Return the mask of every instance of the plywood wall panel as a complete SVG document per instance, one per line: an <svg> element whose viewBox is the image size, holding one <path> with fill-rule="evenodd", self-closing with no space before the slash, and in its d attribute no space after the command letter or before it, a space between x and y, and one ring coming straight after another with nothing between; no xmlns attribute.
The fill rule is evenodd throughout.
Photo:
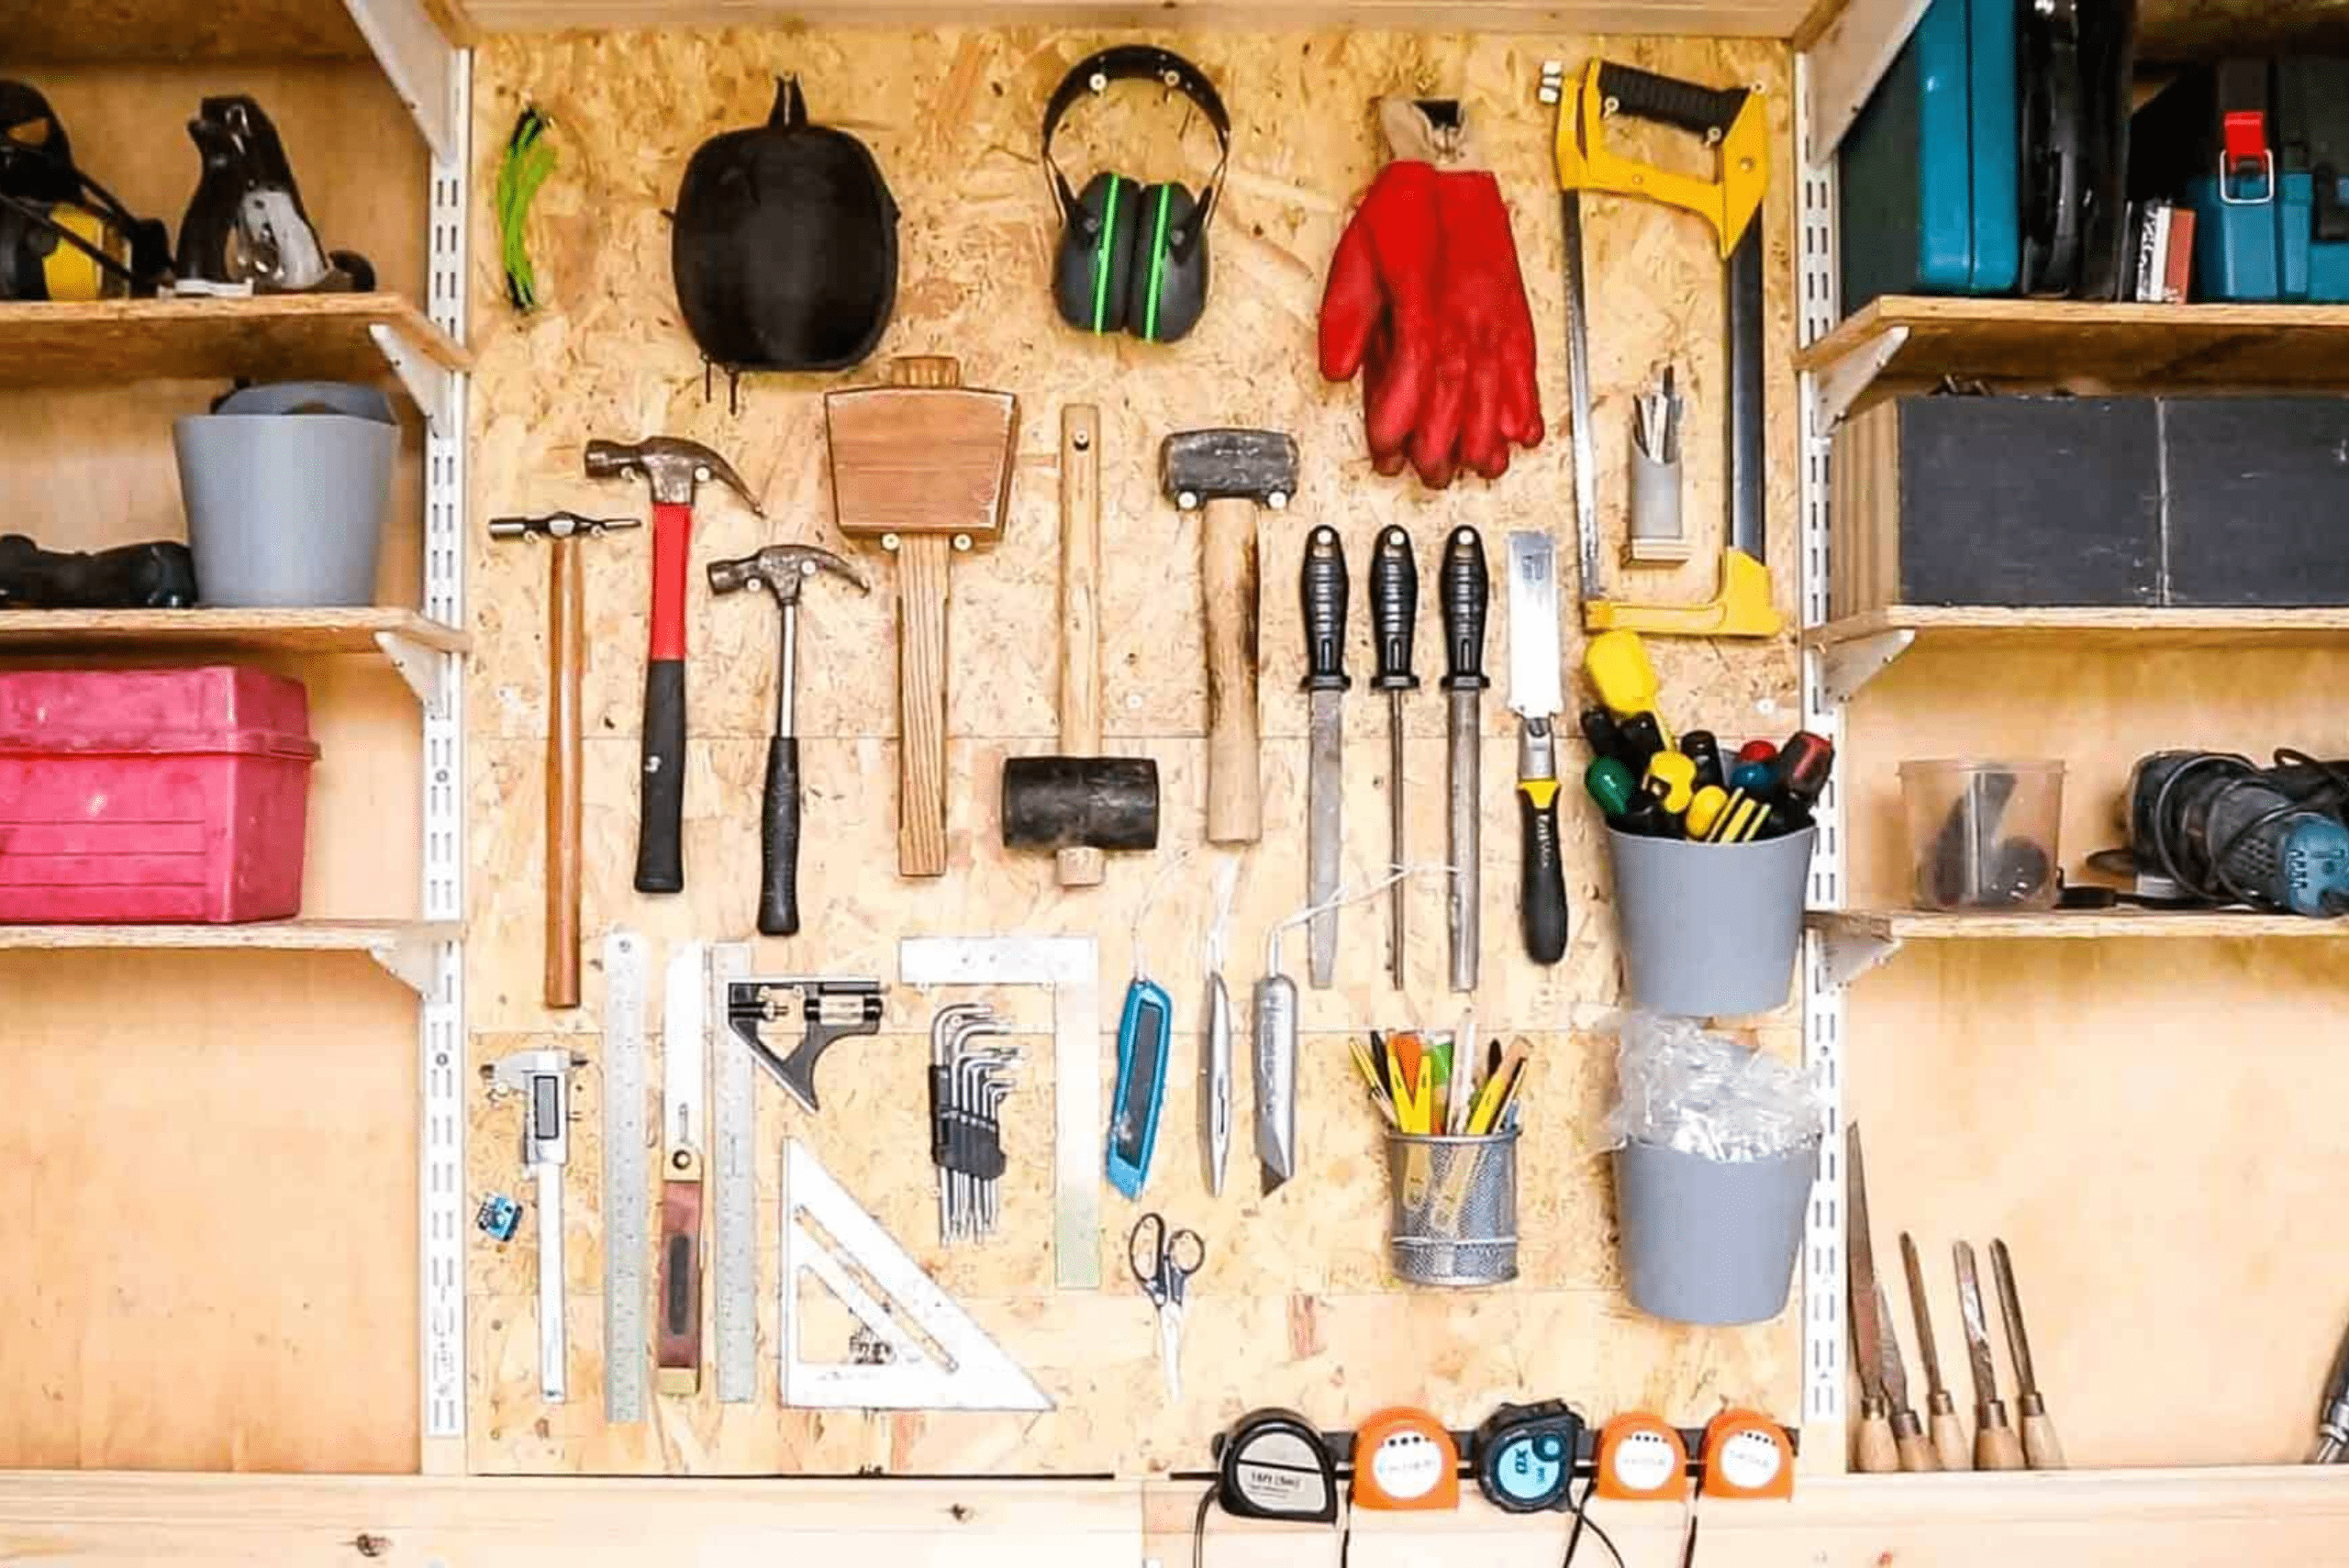
<svg viewBox="0 0 2349 1568"><path fill-rule="evenodd" d="M10 1081L0 1123L0 1319L8 1325L0 1366L0 1466L42 1468L406 1472L416 1462L417 1415L413 994L356 955L38 952L0 958L0 1042Z"/></svg>
<svg viewBox="0 0 2349 1568"><path fill-rule="evenodd" d="M1527 1032L1540 1061L1524 1148L1522 1280L1475 1297L1397 1291L1383 1266L1384 1167L1342 1041L1365 1027L1455 1022L1439 876L1415 882L1409 984L1398 996L1385 974L1385 906L1346 911L1338 985L1307 992L1300 1126L1306 1173L1271 1200L1260 1197L1249 1135L1244 1029L1230 1185L1206 1196L1197 1148L1195 1002L1217 856L1202 847L1204 686L1197 531L1158 492L1157 449L1167 433L1231 422L1286 428L1305 457L1296 504L1263 525L1266 839L1244 859L1227 974L1243 1013L1270 927L1303 902L1304 710L1296 574L1306 529L1336 524L1357 580L1347 710L1347 878L1374 879L1387 861L1386 710L1368 692L1363 584L1380 528L1412 532L1423 570L1419 668L1405 766L1414 861L1443 854L1443 706L1435 573L1444 535L1461 522L1483 529L1498 582L1510 528L1569 528L1563 315L1549 117L1531 100L1541 61L1586 55L1587 39L1202 32L1179 40L1218 81L1239 128L1203 325L1173 349L1075 335L1056 322L1044 286L1054 222L1035 151L1042 97L1080 53L1109 35L952 29L665 32L488 39L476 61L477 188L523 101L558 122L559 169L540 200L532 249L549 305L526 321L506 308L495 280L491 229L476 223L469 995L476 1061L562 1037L588 1056L568 1227L573 1402L557 1410L538 1397L531 1240L477 1243L469 1271L474 1353L469 1462L474 1470L1142 1472L1202 1462L1208 1438L1242 1407L1285 1399L1334 1422L1404 1398L1470 1423L1503 1396L1571 1394L1598 1410L1644 1404L1698 1419L1730 1398L1798 1407L1798 1336L1791 1319L1723 1334L1641 1319L1620 1297L1599 1125L1618 994L1603 861L1588 812L1567 801L1567 884L1577 914L1564 964L1541 971L1522 961L1516 916L1515 722L1504 708L1508 613L1497 594L1487 657L1497 682L1485 709L1484 987L1475 1000L1486 1032ZM942 1253L924 1127L923 1038L931 1002L892 984L884 1036L835 1047L823 1066L824 1114L807 1117L763 1083L760 1177L763 1190L761 1402L656 1401L636 1429L604 1421L597 1087L601 932L623 923L652 937L657 962L683 939L749 940L759 855L754 805L771 722L775 616L763 599L714 602L698 563L788 538L844 549L832 525L819 395L872 380L898 353L955 353L967 380L1022 399L1010 517L999 547L953 565L948 875L928 884L894 876L895 573L882 557L849 551L874 592L818 579L807 591L799 643L809 929L758 944L758 972L863 974L894 982L900 936L918 933L1088 932L1099 941L1105 1015L1124 988L1137 916L1151 970L1177 1000L1177 1039L1149 1199L1207 1235L1178 1407L1169 1409L1120 1243L1131 1211L1109 1197L1102 1238L1104 1288L1056 1292L1050 1247L1050 1011L1039 993L998 997L1030 1053L1008 1110L1004 1236L989 1247ZM1510 202L1544 369L1552 437L1501 482L1437 495L1372 475L1361 446L1357 391L1321 385L1311 367L1321 275L1357 193L1375 171L1370 100L1388 91L1458 93L1467 99ZM740 414L704 395L698 359L677 320L662 210L687 156L716 129L763 119L775 72L801 73L813 115L867 139L903 208L899 309L874 366L841 375L745 382ZM544 551L489 544L479 518L563 507L644 514L641 488L581 475L581 450L595 436L700 439L727 454L765 502L763 525L715 490L696 521L685 837L688 893L646 900L631 890L650 539L612 535L586 545L591 668L586 676L586 1008L549 1014L538 1002L544 731ZM1059 1403L1036 1419L777 1411L774 1396L774 1184L785 1135L809 1139L853 1193L1025 1362ZM1162 849L1113 861L1104 887L1063 895L1049 860L999 848L996 794L1005 756L1051 751L1056 731L1057 425L1060 406L1101 407L1107 749L1160 761ZM1591 223L1602 500L1619 528L1630 397L1664 358L1678 362L1693 419L1687 509L1701 559L1684 572L1614 577L1619 593L1691 599L1710 591L1721 501L1720 272L1703 229L1661 210L1596 203ZM1679 726L1779 736L1796 725L1788 645L1658 645L1656 658ZM1129 173L1197 180L1212 139L1146 92L1073 117L1063 161L1075 176L1112 157ZM1792 561L1795 492L1789 184L1775 181L1769 230L1774 555ZM1774 156L1787 158L1787 58L1781 46L1611 40L1609 52L1658 69L1773 90ZM473 1118L476 1181L515 1190L513 1107ZM1759 1021L1767 1046L1797 1049L1790 1015ZM1302 980L1302 935L1284 940L1284 963Z"/></svg>

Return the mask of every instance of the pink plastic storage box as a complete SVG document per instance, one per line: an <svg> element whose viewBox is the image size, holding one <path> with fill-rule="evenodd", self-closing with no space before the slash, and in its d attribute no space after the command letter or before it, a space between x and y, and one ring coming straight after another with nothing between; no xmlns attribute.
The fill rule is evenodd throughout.
<svg viewBox="0 0 2349 1568"><path fill-rule="evenodd" d="M299 683L252 669L217 665L196 669L0 672L0 923L229 923L291 917L300 911L310 769L320 752L309 735L306 690Z"/></svg>

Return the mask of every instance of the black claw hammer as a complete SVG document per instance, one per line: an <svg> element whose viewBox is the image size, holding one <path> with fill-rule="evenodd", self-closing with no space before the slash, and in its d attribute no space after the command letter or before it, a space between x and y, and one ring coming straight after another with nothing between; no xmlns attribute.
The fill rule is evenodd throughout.
<svg viewBox="0 0 2349 1568"><path fill-rule="evenodd" d="M711 591L721 596L746 590L763 589L776 600L781 617L775 722L769 750L763 801L762 878L757 929L766 936L790 936L801 929L796 882L800 830L801 781L795 701L797 612L802 584L822 571L842 577L861 594L869 592L868 584L849 563L830 551L807 545L779 543L736 560L714 562L707 569Z"/></svg>

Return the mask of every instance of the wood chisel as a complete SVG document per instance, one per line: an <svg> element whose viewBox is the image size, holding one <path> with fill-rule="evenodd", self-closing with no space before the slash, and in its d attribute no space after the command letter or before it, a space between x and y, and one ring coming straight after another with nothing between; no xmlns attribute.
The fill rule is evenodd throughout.
<svg viewBox="0 0 2349 1568"><path fill-rule="evenodd" d="M1406 817L1404 695L1420 684L1413 668L1413 644L1418 608L1418 571L1409 532L1397 525L1381 530L1369 571L1369 601L1376 662L1372 686L1387 695L1389 738L1388 802L1390 809L1390 872L1398 878L1390 891L1390 977L1397 990L1405 984L1408 889L1400 877L1406 866Z"/></svg>
<svg viewBox="0 0 2349 1568"><path fill-rule="evenodd" d="M659 1299L655 1340L658 1391L666 1396L691 1396L700 1385L702 1312L702 1213L706 1145L706 1030L710 984L707 944L688 941L671 956L664 992L662 1126Z"/></svg>
<svg viewBox="0 0 2349 1568"><path fill-rule="evenodd" d="M1971 1470L1971 1454L1961 1420L1942 1372L1920 1256L1912 1237L1904 1231L1899 1240L1921 1360L1927 1376L1929 1402L1928 1419L1931 1443L1941 1470L1956 1472Z"/></svg>
<svg viewBox="0 0 2349 1568"><path fill-rule="evenodd" d="M493 1097L519 1096L523 1103L520 1147L522 1163L534 1178L537 1207L541 1397L548 1403L562 1403L567 1397L565 1294L562 1184L568 1160L572 1096L571 1072L585 1061L565 1048L546 1048L514 1053L483 1070Z"/></svg>
<svg viewBox="0 0 2349 1568"><path fill-rule="evenodd" d="M1962 1318L1976 1395L1975 1469L1987 1471L2020 1470L2025 1468L2025 1457L2002 1401L1998 1398L1995 1364L1974 1251L1969 1242L1958 1241L1953 1247Z"/></svg>
<svg viewBox="0 0 2349 1568"><path fill-rule="evenodd" d="M604 949L606 1002L602 1050L604 1116L602 1163L604 1277L605 1417L611 1423L633 1423L644 1419L647 1347L645 1325L646 1205L649 1195L644 1065L645 1012L649 960L645 939L634 931L616 928L607 933Z"/></svg>
<svg viewBox="0 0 2349 1568"><path fill-rule="evenodd" d="M1308 536L1300 573L1300 597L1307 653L1307 673L1301 684L1309 702L1308 805L1308 901L1314 911L1308 922L1309 983L1318 990L1333 984L1339 921L1335 902L1342 866L1342 701L1351 683L1343 668L1350 582L1342 542L1335 528L1320 524Z"/></svg>
<svg viewBox="0 0 2349 1568"><path fill-rule="evenodd" d="M1524 835L1520 894L1523 933L1528 956L1542 965L1557 963L1565 950L1568 922L1557 806L1559 787L1553 719L1563 706L1554 545L1547 532L1511 532L1508 540L1510 642L1509 705L1520 721L1517 786Z"/></svg>
<svg viewBox="0 0 2349 1568"><path fill-rule="evenodd" d="M751 1048L737 1030L716 1032L712 1070L715 1086L711 1141L713 1284L718 1396L721 1403L748 1403L756 1401L756 1331L758 1270L754 1069ZM733 984L749 976L752 951L749 943L723 943L709 948L710 995L725 995Z"/></svg>
<svg viewBox="0 0 2349 1568"><path fill-rule="evenodd" d="M1473 992L1478 984L1480 947L1481 702L1489 680L1482 669L1490 583L1482 539L1475 528L1463 525L1450 534L1441 571L1439 588L1448 664L1442 684L1447 696L1449 898L1450 986L1456 993Z"/></svg>
<svg viewBox="0 0 2349 1568"><path fill-rule="evenodd" d="M1994 1280L1999 1295L2009 1350L2018 1383L2018 1412L2024 1455L2029 1467L2034 1470L2059 1470L2066 1467L2059 1440L2038 1384L2009 1250L2003 1240L1994 1239L1990 1247Z"/></svg>

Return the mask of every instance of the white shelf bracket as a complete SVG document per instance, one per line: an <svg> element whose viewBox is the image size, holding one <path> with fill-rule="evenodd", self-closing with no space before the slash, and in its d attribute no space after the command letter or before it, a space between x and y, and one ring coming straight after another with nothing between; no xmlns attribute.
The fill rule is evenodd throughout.
<svg viewBox="0 0 2349 1568"><path fill-rule="evenodd" d="M1910 36L1927 7L1928 0L1849 0L1841 13L1805 53L1810 67L1805 155L1813 167L1827 162Z"/></svg>
<svg viewBox="0 0 2349 1568"><path fill-rule="evenodd" d="M456 51L419 0L344 0L344 5L395 90L408 109L436 160L451 164L460 158L459 117L464 111L454 60Z"/></svg>
<svg viewBox="0 0 2349 1568"><path fill-rule="evenodd" d="M1813 378L1818 404L1817 425L1821 433L1833 430L1909 340L1910 329L1906 324L1892 327L1864 348L1843 356Z"/></svg>
<svg viewBox="0 0 2349 1568"><path fill-rule="evenodd" d="M452 658L447 651L426 645L396 631L380 631L374 634L376 643L413 692L426 714L438 716L445 709L452 674Z"/></svg>
<svg viewBox="0 0 2349 1568"><path fill-rule="evenodd" d="M400 382L423 413L431 430L438 435L453 435L449 424L453 400L451 373L415 348L396 328L387 323L370 323L369 335Z"/></svg>
<svg viewBox="0 0 2349 1568"><path fill-rule="evenodd" d="M369 956L386 972L423 997L430 995L442 942L436 939L420 936L402 936L377 942L368 949Z"/></svg>
<svg viewBox="0 0 2349 1568"><path fill-rule="evenodd" d="M1903 945L1898 937L1830 928L1820 930L1816 935L1821 944L1822 972L1827 983L1839 989L1846 987L1892 958Z"/></svg>
<svg viewBox="0 0 2349 1568"><path fill-rule="evenodd" d="M1907 651L1916 639L1914 628L1899 628L1833 643L1820 650L1821 682L1828 696L1839 705L1850 702L1867 684Z"/></svg>

